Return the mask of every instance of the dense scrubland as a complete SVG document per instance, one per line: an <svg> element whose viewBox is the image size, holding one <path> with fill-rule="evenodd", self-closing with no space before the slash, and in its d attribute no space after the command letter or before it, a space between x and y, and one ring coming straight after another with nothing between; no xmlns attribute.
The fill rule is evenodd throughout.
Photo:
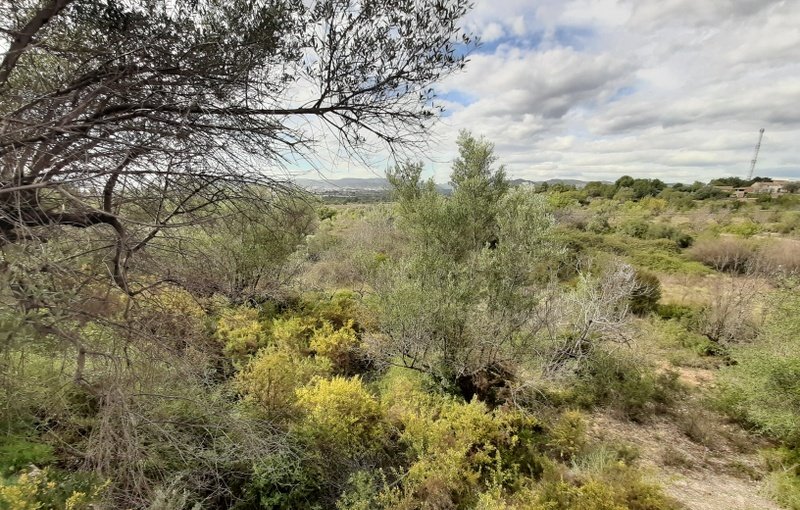
<svg viewBox="0 0 800 510"><path fill-rule="evenodd" d="M196 224L144 251L135 294L108 283L107 262L88 229L75 232L67 239L5 249L6 288L2 306L0 508L227 508L636 509L800 507L800 197L793 195L738 201L705 184L667 186L656 180L622 178L613 184L591 183L585 187L511 187L489 141L463 132L451 174L452 194L444 195L422 177L422 164L406 163L391 170L392 202L329 206L306 194L263 191L267 209L234 204L224 215ZM78 256L80 270L65 272L54 262Z"/></svg>

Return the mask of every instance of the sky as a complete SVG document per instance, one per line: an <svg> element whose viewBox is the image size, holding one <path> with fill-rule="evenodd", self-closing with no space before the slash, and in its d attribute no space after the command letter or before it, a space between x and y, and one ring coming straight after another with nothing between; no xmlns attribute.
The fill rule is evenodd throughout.
<svg viewBox="0 0 800 510"><path fill-rule="evenodd" d="M455 137L462 128L495 142L496 153L511 177L528 179L573 178L587 180L613 180L625 174L674 182L690 182L732 175L747 176L759 128L766 128L755 174L800 179L800 0L477 0L464 26L481 37L481 45L470 57L465 70L439 84L436 89L447 112L434 129L431 147L426 155L426 170L439 182L447 182L450 164L456 153ZM339 165L330 177L378 176L386 169Z"/></svg>

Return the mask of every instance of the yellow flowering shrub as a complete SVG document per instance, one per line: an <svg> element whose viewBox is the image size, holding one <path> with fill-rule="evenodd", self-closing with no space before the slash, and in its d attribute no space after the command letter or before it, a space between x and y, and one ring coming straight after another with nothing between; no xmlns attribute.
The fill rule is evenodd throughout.
<svg viewBox="0 0 800 510"><path fill-rule="evenodd" d="M284 418L292 415L296 399L295 389L311 381L313 377L327 374L330 369L327 361L303 357L276 346L272 346L260 350L256 356L236 375L235 384L246 400L255 404L271 418Z"/></svg>
<svg viewBox="0 0 800 510"><path fill-rule="evenodd" d="M341 328L335 329L332 323L325 321L321 327L315 329L310 340L310 349L318 355L329 359L338 372L349 373L355 370L358 360L358 349L360 342L353 327L353 321L349 320Z"/></svg>
<svg viewBox="0 0 800 510"><path fill-rule="evenodd" d="M63 508L67 510L88 510L96 507L95 503L99 501L111 482L95 483L79 482L80 489L74 489L66 488L72 484L58 483L53 480L49 469L45 468L34 472L24 473L13 479L4 480L0 477L0 510L35 510L47 508Z"/></svg>
<svg viewBox="0 0 800 510"><path fill-rule="evenodd" d="M408 455L413 461L404 480L404 504L414 506L414 502L435 500L444 506L473 506L479 503L486 508L503 508L497 492L489 494L485 491L489 487L496 488L518 480L520 471L530 471L532 466L537 470L542 428L536 419L522 413L497 409L493 411L477 399L467 403L458 399L424 392L416 381L390 374L392 381L383 393L390 404L388 414L401 431L400 441L408 450Z"/></svg>
<svg viewBox="0 0 800 510"><path fill-rule="evenodd" d="M315 320L308 317L295 316L287 318L277 318L272 321L271 330L271 342L279 348L284 349L303 354L307 354L309 349L309 340L314 330Z"/></svg>
<svg viewBox="0 0 800 510"><path fill-rule="evenodd" d="M359 377L348 378L336 377L329 380L318 378L296 391L299 407L305 412L305 419L298 424L298 432L312 439L323 451L331 451L344 456L354 456L369 450L380 448L383 444L386 430L384 419L384 411L378 400L367 391Z"/></svg>
<svg viewBox="0 0 800 510"><path fill-rule="evenodd" d="M267 345L268 335L258 318L257 310L250 308L243 307L239 308L232 308L224 310L217 321L215 335L218 340L223 344L223 352L227 356L240 360L247 356L255 353L258 349Z"/></svg>
<svg viewBox="0 0 800 510"><path fill-rule="evenodd" d="M550 439L548 445L556 455L562 459L569 459L581 451L584 447L586 443L586 423L582 413L574 410L570 410L564 412L551 428L549 432Z"/></svg>

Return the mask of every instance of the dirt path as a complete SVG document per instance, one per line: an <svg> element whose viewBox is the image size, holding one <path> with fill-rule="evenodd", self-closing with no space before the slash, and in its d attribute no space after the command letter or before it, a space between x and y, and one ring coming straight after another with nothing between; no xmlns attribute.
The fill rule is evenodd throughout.
<svg viewBox="0 0 800 510"><path fill-rule="evenodd" d="M766 496L764 482L765 469L757 450L766 446L748 435L738 427L727 422L723 417L704 408L701 402L689 398L682 407L671 411L669 415L655 417L644 424L636 424L608 413L593 415L591 434L599 440L622 442L635 445L639 452L639 464L663 486L666 493L693 510L776 510L780 508ZM714 382L714 370L672 367L678 370L682 382L694 392L700 392Z"/></svg>
<svg viewBox="0 0 800 510"><path fill-rule="evenodd" d="M689 414L689 411L679 411L675 415L656 417L646 424L637 424L606 414L593 415L591 435L600 440L621 442L635 445L639 452L638 464L664 487L666 493L692 510L776 510L780 508L765 495L763 476L764 469L757 451L760 445L755 445L737 428L723 422L720 417L706 412Z"/></svg>

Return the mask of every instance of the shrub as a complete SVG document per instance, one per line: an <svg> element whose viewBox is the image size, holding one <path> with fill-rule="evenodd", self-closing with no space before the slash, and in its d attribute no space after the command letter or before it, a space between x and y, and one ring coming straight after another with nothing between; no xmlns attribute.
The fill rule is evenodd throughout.
<svg viewBox="0 0 800 510"><path fill-rule="evenodd" d="M605 471L571 483L567 482L561 477L543 482L538 495L539 506L531 507L537 510L666 510L681 508L677 503L666 497L658 486L643 481L640 474L633 468L618 463L611 466Z"/></svg>
<svg viewBox="0 0 800 510"><path fill-rule="evenodd" d="M386 426L384 419L384 411L377 399L366 390L360 378L356 376L352 378L335 377L329 380L318 378L296 391L298 407L304 412L305 418L297 423L297 429L302 436L310 439L321 451L351 458L382 448L385 440Z"/></svg>
<svg viewBox="0 0 800 510"><path fill-rule="evenodd" d="M690 256L694 259L722 272L743 273L750 269L755 260L756 251L753 245L741 239L729 237L723 237L712 239L704 239L697 242L689 251Z"/></svg>
<svg viewBox="0 0 800 510"><path fill-rule="evenodd" d="M581 412L573 410L564 412L549 430L549 439L547 445L559 458L569 460L582 451L586 445L586 422Z"/></svg>
<svg viewBox="0 0 800 510"><path fill-rule="evenodd" d="M762 268L765 272L785 276L797 275L800 274L800 241L786 239L769 243L762 248L759 254Z"/></svg>
<svg viewBox="0 0 800 510"><path fill-rule="evenodd" d="M236 375L235 386L244 396L246 401L253 403L270 418L281 419L291 417L296 399L295 389L311 381L313 377L326 374L329 370L329 364L312 358L303 357L273 346L262 350Z"/></svg>
<svg viewBox="0 0 800 510"><path fill-rule="evenodd" d="M800 447L800 318L800 299L796 292L789 290L776 293L769 302L769 313L764 331L751 343L731 348L731 356L736 364L724 368L720 375L717 403L730 415L793 447Z"/></svg>
<svg viewBox="0 0 800 510"><path fill-rule="evenodd" d="M772 497L783 507L789 510L800 510L800 478L790 472L782 471L776 471L771 474L768 483L768 489Z"/></svg>
<svg viewBox="0 0 800 510"><path fill-rule="evenodd" d="M267 455L259 460L253 467L251 479L243 499L251 504L242 504L240 508L266 508L278 510L291 510L296 508L321 509L320 501L323 495L323 481L321 477L326 466L316 465L309 465L302 452L299 455L295 452L278 451Z"/></svg>
<svg viewBox="0 0 800 510"><path fill-rule="evenodd" d="M637 238L642 239L646 239L648 234L649 226L648 222L641 219L636 219L627 222L621 225L620 230L626 235Z"/></svg>
<svg viewBox="0 0 800 510"><path fill-rule="evenodd" d="M730 224L722 228L723 232L736 235L742 237L750 237L761 232L762 228L759 224L752 221L752 220L747 219L740 222Z"/></svg>
<svg viewBox="0 0 800 510"><path fill-rule="evenodd" d="M327 321L331 323L337 328L342 328L350 321L353 328L360 330L358 320L361 315L361 306L357 294L349 290L338 290L329 296L319 293L308 293L303 296L299 308L298 313L304 316L313 317L320 321Z"/></svg>
<svg viewBox="0 0 800 510"><path fill-rule="evenodd" d="M631 312L637 315L645 315L657 309L658 302L661 298L661 285L657 276L649 272L638 269L635 273L635 287L630 299L630 308Z"/></svg>
<svg viewBox="0 0 800 510"><path fill-rule="evenodd" d="M697 366L697 356L723 356L727 354L727 349L718 343L712 341L707 337L692 330L691 326L698 311L687 306L687 311L681 311L677 318L661 321L652 325L652 330L647 332L653 335L667 350L668 357L673 363L681 365Z"/></svg>
<svg viewBox="0 0 800 510"><path fill-rule="evenodd" d="M636 421L642 421L661 407L670 405L683 391L675 372L656 374L651 368L644 366L637 360L616 353L612 354L601 350L596 350L591 355L578 374L579 380L575 391L578 403L588 406L609 405L618 410L629 419Z"/></svg>
<svg viewBox="0 0 800 510"><path fill-rule="evenodd" d="M310 340L310 349L318 355L327 358L332 364L335 371L340 374L353 375L363 366L363 355L360 349L360 342L353 328L353 321L351 320L338 330L329 322L324 322L322 326L314 330Z"/></svg>
<svg viewBox="0 0 800 510"><path fill-rule="evenodd" d="M90 476L72 475L68 477L46 468L41 470L35 469L31 471L9 479L0 478L0 508L12 510L36 510L44 508L63 508L67 510L89 510L97 507L107 489L109 482L102 483Z"/></svg>
<svg viewBox="0 0 800 510"><path fill-rule="evenodd" d="M52 462L55 458L53 454L53 448L49 445L37 442L32 442L26 439L7 436L0 441L0 477L13 474L22 469L31 465L42 467Z"/></svg>
<svg viewBox="0 0 800 510"><path fill-rule="evenodd" d="M688 305L682 305L674 303L667 303L663 304L659 304L656 308L656 312L659 317L664 320L690 318L697 312L694 308Z"/></svg>
<svg viewBox="0 0 800 510"><path fill-rule="evenodd" d="M609 222L607 217L602 215L593 215L589 220L586 226L586 230L593 233L599 234L603 234L608 233L611 229Z"/></svg>
<svg viewBox="0 0 800 510"><path fill-rule="evenodd" d="M386 399L390 404L388 413L401 434L400 441L410 462L398 502L389 508L429 508L474 507L481 493L492 487L518 487L524 476L535 477L542 473L544 443L546 439L543 426L533 417L521 412L499 409L491 410L483 403L474 399L468 403L456 397L425 393L419 381L392 373L389 380L382 382Z"/></svg>
<svg viewBox="0 0 800 510"><path fill-rule="evenodd" d="M266 345L268 340L268 333L264 328L259 320L258 311L254 309L245 307L224 309L216 323L215 337L223 344L223 353L227 356L240 361L253 354Z"/></svg>

